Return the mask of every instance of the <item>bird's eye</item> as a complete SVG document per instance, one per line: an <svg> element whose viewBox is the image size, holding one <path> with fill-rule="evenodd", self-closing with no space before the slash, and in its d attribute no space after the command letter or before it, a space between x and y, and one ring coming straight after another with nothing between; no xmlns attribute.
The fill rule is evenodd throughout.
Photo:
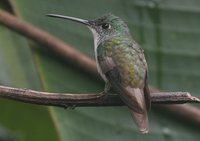
<svg viewBox="0 0 200 141"><path fill-rule="evenodd" d="M111 27L110 24L106 23L105 23L101 25L103 29L109 29Z"/></svg>

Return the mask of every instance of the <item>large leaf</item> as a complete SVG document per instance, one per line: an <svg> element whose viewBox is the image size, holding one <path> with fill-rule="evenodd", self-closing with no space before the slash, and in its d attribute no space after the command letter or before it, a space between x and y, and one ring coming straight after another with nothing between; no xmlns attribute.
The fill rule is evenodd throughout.
<svg viewBox="0 0 200 141"><path fill-rule="evenodd" d="M0 140L3 141L13 141L13 137L11 135L4 127L0 126Z"/></svg>
<svg viewBox="0 0 200 141"><path fill-rule="evenodd" d="M26 88L30 88L38 90L42 88L38 76L34 67L29 46L26 40L15 33L10 31L4 27L0 26L0 67L1 65L0 72L0 84L3 85L17 87ZM32 141L39 140L37 141L50 140L56 140L56 134L48 112L47 108L36 106L5 100L0 99L0 125L3 125L10 130L15 139L23 141L28 141L26 140ZM0 134L2 136L5 134ZM51 134L47 136L46 134Z"/></svg>
<svg viewBox="0 0 200 141"><path fill-rule="evenodd" d="M77 47L77 49L85 53L90 56L93 56L93 40L91 34L85 27L71 22L47 18L44 15L48 13L56 13L74 16L84 18L96 18L104 13L111 12L123 18L128 24L132 33L137 41L144 47L150 70L150 82L154 85L167 90L184 90L189 91L196 95L200 92L198 85L200 82L200 77L199 73L200 67L200 41L198 40L200 31L199 26L200 21L199 14L200 3L196 1L180 1L176 0L172 1L152 1L146 0L124 1L117 0L115 1L93 1L89 0L81 1L72 1L68 0L58 1L54 0L42 1L36 0L32 1L20 0L14 0L13 5L17 10L20 17L29 22L49 32L63 40ZM158 114L161 112L152 110L150 114L150 124L151 130L148 135L141 135L137 130L126 108L114 108L78 108L74 110L67 110L56 108L50 109L61 138L66 141L93 140L161 140L172 140L176 141L183 140L199 140L200 136L197 129L188 124L181 122L181 120L173 119L169 113ZM38 45L38 49L34 51L36 64L46 90L50 91L65 92L100 92L103 88L102 84L93 79L86 74L65 62L56 55L47 49L41 50L42 47Z"/></svg>

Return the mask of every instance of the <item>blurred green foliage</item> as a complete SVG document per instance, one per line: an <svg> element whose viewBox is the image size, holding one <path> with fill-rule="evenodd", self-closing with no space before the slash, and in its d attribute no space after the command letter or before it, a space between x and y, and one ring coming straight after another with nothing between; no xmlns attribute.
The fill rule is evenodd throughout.
<svg viewBox="0 0 200 141"><path fill-rule="evenodd" d="M6 129L1 126L0 127L0 141L14 141L14 139L11 135L11 133L6 130Z"/></svg>
<svg viewBox="0 0 200 141"><path fill-rule="evenodd" d="M139 42L144 49L149 67L150 84L159 87L160 89L174 91L179 90L184 91L188 91L197 96L199 92L200 76L200 42L199 38L200 30L200 1L192 0L143 0L121 1L122 0L108 1L104 0L100 1L87 0L83 1L67 0L30 1L24 0L10 0L19 17L28 22L48 32L70 44L89 56L94 57L93 48L93 40L92 35L87 28L72 22L48 18L44 16L45 14L54 13L89 19L95 18L105 13L111 12L125 20L129 27L135 40ZM199 129L190 125L179 119L175 119L169 113L156 110L151 110L150 115L150 125L151 129L148 135L141 135L137 130L132 120L130 115L125 107L93 108L78 108L74 110L66 110L58 108L50 108L50 113L55 126L53 128L47 109L43 107L29 105L16 102L0 100L0 110L1 114L0 121L5 126L13 131L19 140L56 140L56 129L61 140L66 141L97 141L124 140L129 141L133 140L137 141L142 140L176 141L183 140L198 141L200 137ZM0 65L6 67L0 68L0 84L17 87L24 87L41 90L61 92L87 93L92 92L100 92L103 88L103 83L89 76L61 59L58 55L43 47L21 37L1 26L0 29Z"/></svg>

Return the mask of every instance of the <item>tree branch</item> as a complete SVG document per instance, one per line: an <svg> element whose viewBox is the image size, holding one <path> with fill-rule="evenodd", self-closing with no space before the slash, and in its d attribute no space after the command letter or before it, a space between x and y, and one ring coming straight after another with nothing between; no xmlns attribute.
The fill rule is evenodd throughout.
<svg viewBox="0 0 200 141"><path fill-rule="evenodd" d="M28 89L14 88L2 86L0 86L0 97L11 99L24 102L27 103L31 103L35 104L53 106L57 106L67 108L67 107L94 106L123 106L124 104L121 100L119 96L116 94L71 94L55 93L41 92ZM173 104L192 103L200 103L200 99L197 98L190 95L189 93L185 92L158 92L154 93L151 93L151 102L154 104Z"/></svg>
<svg viewBox="0 0 200 141"><path fill-rule="evenodd" d="M67 61L73 63L71 64L75 64L82 69L96 76L98 75L97 73L96 64L92 59L82 53L53 36L44 31L41 30L27 23L4 11L0 9L0 24L2 24L7 27L23 35L24 36L29 38L45 46L42 47L47 47L51 49L61 56Z"/></svg>
<svg viewBox="0 0 200 141"><path fill-rule="evenodd" d="M48 47L52 49L54 51L62 56L66 61L71 62L83 70L84 70L96 76L98 76L95 62L90 58L86 56L82 53L67 45L58 39L47 33L23 21L10 14L0 10L0 23L17 32L28 38L33 40L39 43L45 45L42 47ZM156 107L161 107L173 113L182 118L184 118L195 123L199 125L200 123L200 110L197 108L193 106L187 104L185 105L160 105ZM159 91L151 88L151 92L157 92ZM4 97L6 97L5 94Z"/></svg>

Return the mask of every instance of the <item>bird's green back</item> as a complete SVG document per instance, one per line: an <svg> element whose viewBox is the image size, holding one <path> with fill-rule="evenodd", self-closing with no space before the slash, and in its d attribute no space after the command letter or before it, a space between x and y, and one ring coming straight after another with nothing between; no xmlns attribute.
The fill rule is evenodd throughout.
<svg viewBox="0 0 200 141"><path fill-rule="evenodd" d="M128 38L123 38L119 36L112 38L107 40L103 42L98 46L97 51L98 56L100 56L102 57L98 59L103 59L106 57L111 57L113 60L115 64L116 64L120 74L120 80L122 85L126 87L127 86L143 88L144 86L145 75L147 67L145 59L143 55L143 50L139 47L137 43L135 43L132 39Z"/></svg>

